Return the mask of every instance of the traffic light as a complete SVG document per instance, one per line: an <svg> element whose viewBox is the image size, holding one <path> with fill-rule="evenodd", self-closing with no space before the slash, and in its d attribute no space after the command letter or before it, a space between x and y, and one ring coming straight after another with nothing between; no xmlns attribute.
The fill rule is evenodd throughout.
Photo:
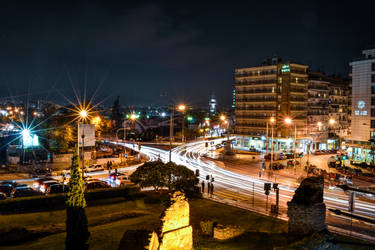
<svg viewBox="0 0 375 250"><path fill-rule="evenodd" d="M273 183L273 189L276 190L278 189L278 183Z"/></svg>
<svg viewBox="0 0 375 250"><path fill-rule="evenodd" d="M212 176L211 181L212 182L214 182L214 178Z"/></svg>
<svg viewBox="0 0 375 250"><path fill-rule="evenodd" d="M270 194L271 187L271 183L264 183L264 186L265 194L268 195Z"/></svg>
<svg viewBox="0 0 375 250"><path fill-rule="evenodd" d="M198 177L200 176L199 171L199 169L196 169L195 172L195 176Z"/></svg>
<svg viewBox="0 0 375 250"><path fill-rule="evenodd" d="M209 180L209 175L206 175L206 180Z"/></svg>

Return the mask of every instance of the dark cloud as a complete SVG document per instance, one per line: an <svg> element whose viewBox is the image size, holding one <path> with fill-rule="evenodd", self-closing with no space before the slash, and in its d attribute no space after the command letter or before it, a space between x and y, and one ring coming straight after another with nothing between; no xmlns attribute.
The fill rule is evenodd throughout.
<svg viewBox="0 0 375 250"><path fill-rule="evenodd" d="M233 72L236 67L257 65L264 58L275 54L325 70L329 73L348 73L348 62L359 55L362 48L375 42L374 22L371 11L371 1L368 6L351 1L288 1L238 2L202 1L198 2L164 1L158 3L149 1L129 3L125 1L112 2L108 1L61 1L56 3L51 1L11 1L0 5L0 80L1 96L28 91L33 92L47 89L55 85L67 93L71 92L72 85L81 90L87 81L88 92L96 90L100 82L105 79L99 98L121 95L123 104L142 104L159 103L174 100L185 100L193 104L206 103L210 94L215 93L219 103L229 105L231 98L231 90L233 83ZM168 93L166 100L159 98L160 93ZM67 76L67 71L71 75L72 83Z"/></svg>

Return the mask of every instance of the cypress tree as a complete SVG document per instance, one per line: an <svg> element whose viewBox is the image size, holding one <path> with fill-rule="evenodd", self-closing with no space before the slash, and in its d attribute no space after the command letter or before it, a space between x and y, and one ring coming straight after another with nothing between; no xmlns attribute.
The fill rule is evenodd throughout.
<svg viewBox="0 0 375 250"><path fill-rule="evenodd" d="M86 203L84 195L84 183L79 169L78 154L76 149L73 155L72 159L71 172L71 176L68 185L68 190L66 204L67 217L66 222L66 249L88 249L88 245L87 242L89 238L90 234L88 230L88 223L86 215L85 210Z"/></svg>

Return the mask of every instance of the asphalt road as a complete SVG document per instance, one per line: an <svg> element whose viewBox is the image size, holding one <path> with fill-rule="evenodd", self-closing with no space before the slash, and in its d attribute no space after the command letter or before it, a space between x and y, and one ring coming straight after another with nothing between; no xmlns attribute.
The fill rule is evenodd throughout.
<svg viewBox="0 0 375 250"><path fill-rule="evenodd" d="M267 198L264 193L264 183L274 181L274 178L269 178L264 174L260 179L258 175L252 175L250 170L248 174L242 174L221 167L213 161L209 160L204 160L203 156L209 152L209 148L205 148L205 141L189 143L172 149L172 161L178 164L184 165L194 171L199 168L200 174L200 180L205 181L205 175L212 175L215 179L214 183L216 196L220 198L220 192L223 193L222 197L236 201L238 206L241 206L241 201L247 206L252 206L250 199L243 199L243 197L251 197L253 193L257 202L259 211L265 212L265 201ZM287 202L291 200L295 190L299 184L295 176L285 175L281 175L276 178L280 189L280 214L277 216L286 220ZM347 211L348 205L348 194L339 189L325 187L324 194L324 201L327 207ZM375 202L356 199L355 210L354 214L368 217L375 220ZM166 162L169 161L169 151L145 146L141 146L141 153L148 155L153 160L160 159ZM327 212L327 224L337 227L340 229L350 230L350 222L347 218ZM353 221L353 231L375 237L375 225ZM126 146L137 150L139 145L126 144ZM272 191L268 201L274 200L274 192ZM215 144L220 142L224 139L216 139ZM230 195L224 193L231 192Z"/></svg>

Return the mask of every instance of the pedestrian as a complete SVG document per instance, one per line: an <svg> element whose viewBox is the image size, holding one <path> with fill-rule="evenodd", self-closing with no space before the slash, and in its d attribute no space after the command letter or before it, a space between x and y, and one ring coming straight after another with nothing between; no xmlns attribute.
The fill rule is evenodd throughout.
<svg viewBox="0 0 375 250"><path fill-rule="evenodd" d="M210 190L211 186L210 188L210 182L208 182L207 187L208 185L207 192L208 196L210 194Z"/></svg>
<svg viewBox="0 0 375 250"><path fill-rule="evenodd" d="M211 184L211 197L212 197L214 190L214 186L212 182Z"/></svg>
<svg viewBox="0 0 375 250"><path fill-rule="evenodd" d="M202 188L201 193L202 191L202 195L204 193L205 185L204 181L202 181L201 184Z"/></svg>

